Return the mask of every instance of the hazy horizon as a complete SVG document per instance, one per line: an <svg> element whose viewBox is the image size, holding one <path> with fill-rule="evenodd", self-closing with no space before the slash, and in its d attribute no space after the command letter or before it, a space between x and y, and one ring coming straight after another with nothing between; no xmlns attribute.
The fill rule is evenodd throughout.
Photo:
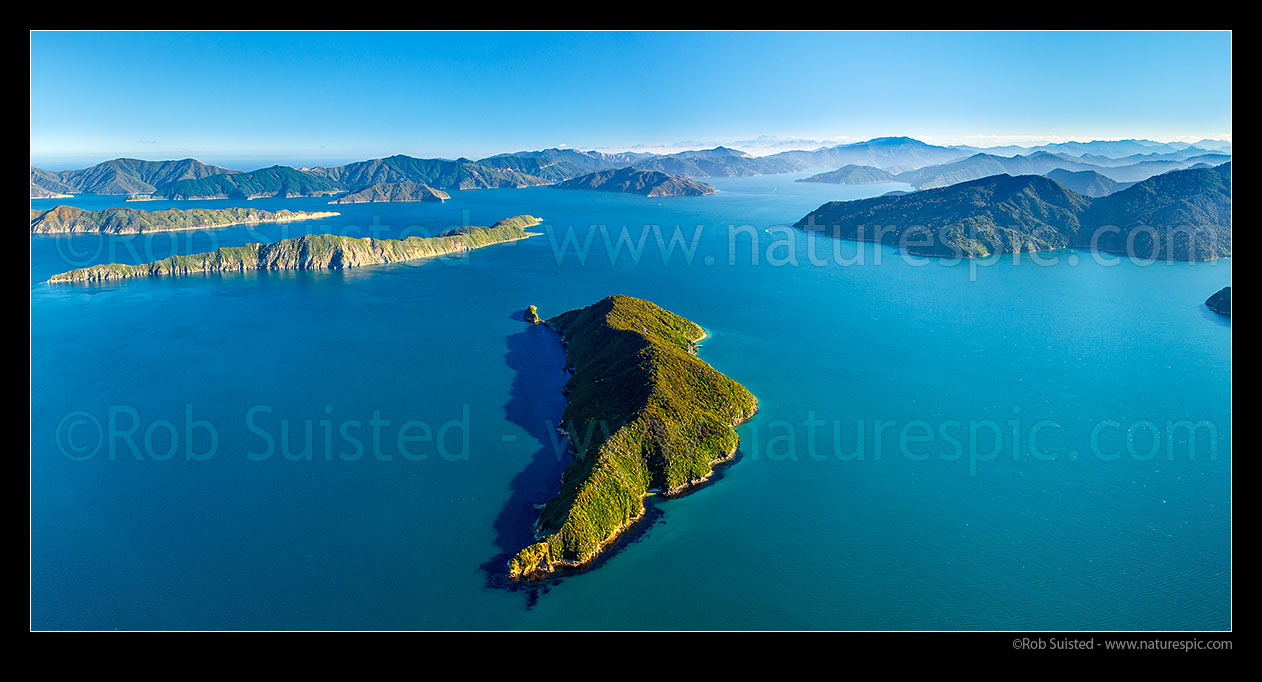
<svg viewBox="0 0 1262 682"><path fill-rule="evenodd" d="M194 157L210 163L328 165L401 153L424 158L469 158L555 147L612 151L664 151L729 145L757 155L893 136L909 136L931 144L984 147L1080 140L1144 139L1187 142L1231 138L1231 36L1229 32L733 32L709 33L673 32L31 32L31 158L34 165L76 168L116 157L164 159Z"/></svg>
<svg viewBox="0 0 1262 682"><path fill-rule="evenodd" d="M535 147L528 149L505 150L477 156L464 155L440 157L420 153L394 152L380 156L360 156L343 158L267 156L235 158L189 152L164 156L143 156L120 154L103 157L78 155L63 157L31 158L31 166L53 171L77 170L119 158L132 158L150 161L162 161L192 158L205 163L235 170L249 171L278 165L298 168L321 166L329 167L401 154L418 158L444 158L453 160L462 156L475 160L495 155L539 151L551 147ZM867 141L872 138L851 141L827 140L818 141L796 139L805 143L800 145L763 146L743 145L738 141L685 141L670 145L636 145L626 148L579 147L561 147L578 151L597 151L607 153L632 152L666 154L719 147L726 147L746 152L754 156L766 156L790 150L810 150ZM1124 141L1131 140L1161 144L1183 143L1190 144L1207 140L1231 145L1230 137L1217 139L1184 137L1176 139L1158 140L1136 137L1113 139L1094 138L1090 139L1016 142L990 146L967 144L940 144L936 146L999 150L1010 147L1033 148L1048 144L1075 142L1079 143ZM883 135L878 137L910 137L929 144L936 144L910 135Z"/></svg>

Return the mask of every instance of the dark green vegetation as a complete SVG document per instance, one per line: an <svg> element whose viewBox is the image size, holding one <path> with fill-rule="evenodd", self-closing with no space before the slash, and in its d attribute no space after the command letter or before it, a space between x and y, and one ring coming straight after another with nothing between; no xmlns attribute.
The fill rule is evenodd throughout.
<svg viewBox="0 0 1262 682"><path fill-rule="evenodd" d="M252 243L237 247L220 248L214 252L170 257L156 262L138 265L110 264L77 269L51 277L49 282L101 281L152 276L175 276L200 273L237 272L253 270L304 270L349 268L406 261L461 252L530 236L523 228L539 224L538 218L523 215L503 220L490 227L470 227L429 238L414 236L399 240L360 238L322 234L281 240L268 244Z"/></svg>
<svg viewBox="0 0 1262 682"><path fill-rule="evenodd" d="M799 164L776 156L754 157L746 153L722 147L717 147L709 150L688 151L645 159L637 162L636 166L641 169L660 171L674 175L692 177L736 177L783 173L800 170Z"/></svg>
<svg viewBox="0 0 1262 682"><path fill-rule="evenodd" d="M31 168L31 198L37 198L45 192L55 195L71 195L81 193L112 195L148 194L161 186L187 179L197 179L222 174L231 174L237 171L205 164L193 159L186 159L175 161L146 161L134 159L121 158L101 163L85 169L55 172Z"/></svg>
<svg viewBox="0 0 1262 682"><path fill-rule="evenodd" d="M1180 260L1205 260L1231 255L1230 194L1230 163L1217 167L1174 171L1145 180L1123 191L1095 199L1078 194L1045 177L998 175L946 187L907 194L824 204L795 224L800 228L822 231L836 237L897 245L916 255L978 257L992 254L1080 247L1130 254L1135 257Z"/></svg>
<svg viewBox="0 0 1262 682"><path fill-rule="evenodd" d="M1205 305L1212 311L1225 316L1231 316L1231 287L1227 286L1212 295L1205 301Z"/></svg>
<svg viewBox="0 0 1262 682"><path fill-rule="evenodd" d="M1119 253L1130 253L1140 257L1173 258L1177 260L1207 260L1231 255L1231 163L1212 168L1198 168L1164 173L1135 184L1127 189L1092 201L1090 208L1082 217L1082 225L1092 231L1103 226L1116 226L1120 231L1100 231L1094 247L1101 250ZM1090 245L1084 238L1074 245Z"/></svg>
<svg viewBox="0 0 1262 682"><path fill-rule="evenodd" d="M659 171L643 170L635 168L623 168L592 173L559 183L557 187L561 189L604 191L608 192L631 193L649 197L688 196L700 196L718 192L713 186L696 180Z"/></svg>
<svg viewBox="0 0 1262 682"><path fill-rule="evenodd" d="M836 184L870 184L895 181L894 175L881 169L869 166L863 166L851 164L835 170L796 180L796 182L806 182Z"/></svg>
<svg viewBox="0 0 1262 682"><path fill-rule="evenodd" d="M497 155L479 160L479 164L493 168L515 171L525 175L541 178L550 182L560 181L598 171L629 166L642 159L653 158L653 154L628 152L611 154L594 151L585 151L552 148L546 150Z"/></svg>
<svg viewBox="0 0 1262 682"><path fill-rule="evenodd" d="M279 166L238 174L212 176L195 180L185 180L161 187L153 194L169 199L239 198L324 196L349 191L353 192L389 183L413 183L431 188L470 189L501 187L519 187L546 184L545 180L513 171L484 166L468 160L420 159L402 155L353 163L342 166L301 169Z"/></svg>
<svg viewBox="0 0 1262 682"><path fill-rule="evenodd" d="M531 304L525 311L524 316L524 320L532 324L541 324L543 321L538 314L537 306Z"/></svg>
<svg viewBox="0 0 1262 682"><path fill-rule="evenodd" d="M335 212L298 212L286 210L277 211L243 208L211 209L173 209L150 211L126 208L117 208L89 211L69 206L59 206L46 211L31 210L31 233L69 233L90 232L116 234L143 233L215 228L245 224L289 222L324 218L339 215Z"/></svg>
<svg viewBox="0 0 1262 682"><path fill-rule="evenodd" d="M455 160L414 158L403 154L389 157L358 162L330 168L319 167L305 171L312 176L326 178L329 182L349 190L353 190L384 182L410 182L424 184L434 188L449 189L472 189L506 187L521 187L546 184L544 179L510 170L492 167L463 158Z"/></svg>
<svg viewBox="0 0 1262 682"><path fill-rule="evenodd" d="M440 190L436 190L424 184L407 182L396 182L394 183L377 183L356 191L345 194L329 202L331 204L367 203L388 202L442 202L450 198L449 194Z"/></svg>
<svg viewBox="0 0 1262 682"><path fill-rule="evenodd" d="M1071 190L1089 197L1101 197L1129 187L1134 183L1120 183L1095 171L1090 170L1072 171L1058 168L1045 173L1044 175Z"/></svg>
<svg viewBox="0 0 1262 682"><path fill-rule="evenodd" d="M734 427L754 416L758 401L742 386L695 357L696 342L706 335L699 326L650 302L626 296L610 296L589 307L564 313L547 321L562 337L574 374L566 384L567 404L561 421L575 450L574 459L563 474L560 493L545 505L536 524L537 543L523 549L508 562L508 574L517 579L539 578L559 569L586 564L645 512L643 498L654 489L674 495L709 478L716 463L732 457L739 441Z"/></svg>
<svg viewBox="0 0 1262 682"><path fill-rule="evenodd" d="M195 179L182 180L162 187L153 192L154 196L175 200L227 198L234 199L269 197L301 197L330 195L342 191L339 185L327 178L284 166L274 166L246 173L224 174Z"/></svg>

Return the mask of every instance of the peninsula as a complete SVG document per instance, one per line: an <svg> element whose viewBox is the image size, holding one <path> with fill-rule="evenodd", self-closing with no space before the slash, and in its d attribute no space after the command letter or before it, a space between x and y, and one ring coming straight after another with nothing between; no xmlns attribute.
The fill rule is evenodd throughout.
<svg viewBox="0 0 1262 682"><path fill-rule="evenodd" d="M637 194L645 197L699 196L717 193L717 189L711 185L693 179L655 170L643 170L631 167L589 173L557 184L557 188L572 190L589 190Z"/></svg>
<svg viewBox="0 0 1262 682"><path fill-rule="evenodd" d="M799 179L794 182L803 182L837 184L872 184L896 181L894 175L882 169L869 166L854 165L852 164L830 171Z"/></svg>
<svg viewBox="0 0 1262 682"><path fill-rule="evenodd" d="M852 201L826 203L799 220L794 226L856 241L878 241L920 256L960 258L985 257L994 254L1080 248L1165 260L1202 261L1231 256L1231 163L1215 167L1175 170L1140 181L1123 190L1099 197L1084 196L1045 176L1000 174L938 188Z"/></svg>
<svg viewBox="0 0 1262 682"><path fill-rule="evenodd" d="M53 276L48 282L96 282L129 278L263 270L312 270L353 268L367 265L395 263L470 251L482 247L532 236L525 228L539 224L539 219L527 214L501 220L490 227L470 227L447 231L435 237L410 236L402 240L362 238L324 234L297 237L266 244L252 243L241 246L221 248L209 253L173 256L150 263L136 265L114 264L97 265L73 270Z"/></svg>
<svg viewBox="0 0 1262 682"><path fill-rule="evenodd" d="M387 182L374 184L359 190L347 193L329 202L331 204L415 202L442 202L451 198L449 194L443 191L434 189L422 183L404 182Z"/></svg>
<svg viewBox="0 0 1262 682"><path fill-rule="evenodd" d="M534 528L537 542L519 551L507 564L508 575L517 580L530 580L586 565L645 513L644 498L655 491L674 496L709 479L716 464L733 457L739 443L735 427L750 419L759 407L756 398L745 388L696 357L696 343L706 335L699 326L648 301L626 296L611 296L587 307L550 318L546 324L560 333L573 374L565 386L567 404L560 423L570 437L574 458L563 473L559 494L543 506Z"/></svg>
<svg viewBox="0 0 1262 682"><path fill-rule="evenodd" d="M341 215L336 212L271 211L245 208L207 209L172 209L152 211L126 208L113 208L91 211L63 205L45 211L31 210L31 233L87 233L132 234L218 228L244 224L281 223L327 218Z"/></svg>

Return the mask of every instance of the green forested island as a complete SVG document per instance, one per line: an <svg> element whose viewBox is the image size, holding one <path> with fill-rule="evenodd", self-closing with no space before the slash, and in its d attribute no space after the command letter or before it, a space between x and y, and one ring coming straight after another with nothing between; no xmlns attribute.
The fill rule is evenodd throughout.
<svg viewBox="0 0 1262 682"><path fill-rule="evenodd" d="M817 174L809 177L796 180L796 182L806 182L836 184L871 184L896 181L894 175L882 169L869 166L855 165L851 164L832 171Z"/></svg>
<svg viewBox="0 0 1262 682"><path fill-rule="evenodd" d="M125 208L113 208L91 211L63 205L45 211L31 210L31 233L85 233L131 234L215 228L246 224L290 222L325 218L341 215L337 212L271 211L247 208L205 209L170 209L153 211Z"/></svg>
<svg viewBox="0 0 1262 682"><path fill-rule="evenodd" d="M553 317L546 323L561 334L573 375L566 384L567 403L561 425L571 436L574 459L563 472L560 493L543 507L535 526L537 542L519 551L507 564L508 575L516 579L536 579L563 569L581 567L592 560L645 512L643 498L654 491L675 495L708 479L715 464L733 456L739 440L734 427L752 418L759 405L751 392L696 357L696 343L706 335L699 326L648 301L626 296L610 296L590 306Z"/></svg>
<svg viewBox="0 0 1262 682"><path fill-rule="evenodd" d="M440 203L451 198L449 194L443 191L434 189L422 183L402 182L390 182L388 183L377 183L356 191L340 196L328 203L333 204L368 203L435 202Z"/></svg>
<svg viewBox="0 0 1262 682"><path fill-rule="evenodd" d="M213 252L169 257L155 262L137 265L113 264L99 265L73 270L53 276L48 282L92 282L151 276L175 276L200 273L237 272L255 270L305 270L349 268L406 261L461 252L530 236L524 229L539 224L539 219L527 214L499 221L490 227L470 227L451 230L429 238L413 236L401 240L361 238L323 234L286 239L267 244L253 243L237 247L224 247Z"/></svg>
<svg viewBox="0 0 1262 682"><path fill-rule="evenodd" d="M953 257L983 257L993 254L1077 247L1112 252L1128 252L1137 257L1182 260L1207 260L1231 255L1231 163L1213 167L1173 171L1141 181L1122 191L1096 198L1083 196L1048 178L1036 175L997 175L940 188L853 201L826 203L797 222L795 227L821 231L836 237L896 245L918 255Z"/></svg>
<svg viewBox="0 0 1262 682"><path fill-rule="evenodd" d="M719 191L710 184L660 171L631 168L623 168L596 172L574 178L555 185L560 189L579 190L589 190L636 194L649 197L687 196L700 196L714 193Z"/></svg>
<svg viewBox="0 0 1262 682"><path fill-rule="evenodd" d="M1230 317L1231 313L1231 287L1227 286L1212 295L1205 301L1205 305L1212 311L1222 315Z"/></svg>

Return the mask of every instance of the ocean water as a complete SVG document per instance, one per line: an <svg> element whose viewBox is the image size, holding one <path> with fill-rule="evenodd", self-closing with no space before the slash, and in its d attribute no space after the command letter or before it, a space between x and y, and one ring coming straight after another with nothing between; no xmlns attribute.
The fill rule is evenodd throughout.
<svg viewBox="0 0 1262 682"><path fill-rule="evenodd" d="M296 628L1211 629L1231 626L1230 323L1204 309L1203 300L1231 280L1231 262L1163 264L1105 261L1077 251L1054 254L1055 264L1008 258L967 264L907 258L888 247L815 238L784 228L824 201L877 195L901 185L844 187L791 182L802 174L714 180L716 196L658 199L542 188L454 192L447 203L338 205L335 219L150 237L31 236L31 617L34 628ZM741 429L741 457L708 486L684 498L652 502L653 517L596 570L523 591L503 589L490 570L523 542L536 505L550 497L566 459L553 429L563 407L563 352L554 334L519 319L525 305L551 316L616 293L645 297L697 322L709 332L699 355L758 395L762 411ZM522 212L542 216L541 236L476 251L464 258L326 272L232 274L87 285L44 285L50 274L89 263L138 261L309 232L395 236L492 221ZM227 201L123 203L118 197L82 197L32 206L222 206ZM250 201L261 208L328 209L320 199ZM645 246L638 258L608 248L621 235Z"/></svg>

